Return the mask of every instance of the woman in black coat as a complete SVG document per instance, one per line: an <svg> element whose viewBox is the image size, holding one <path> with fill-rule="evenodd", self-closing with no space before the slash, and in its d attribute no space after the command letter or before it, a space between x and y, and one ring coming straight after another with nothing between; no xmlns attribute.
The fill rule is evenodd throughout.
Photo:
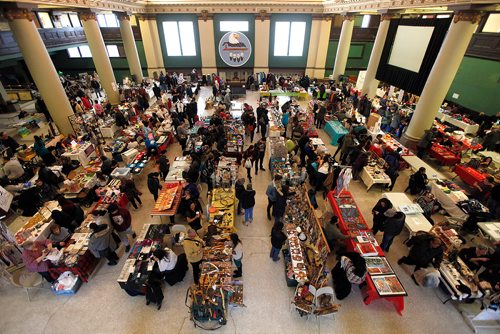
<svg viewBox="0 0 500 334"><path fill-rule="evenodd" d="M279 261L279 253L282 247L287 239L287 237L283 231L282 232L283 227L283 223L279 222L273 226L271 233L271 242L272 246L270 254L270 256L274 262Z"/></svg>
<svg viewBox="0 0 500 334"><path fill-rule="evenodd" d="M244 224L247 225L253 221L253 209L255 205L255 198L256 192L252 189L252 185L249 183L247 186L246 190L243 192L241 202L241 207L244 209L245 213L245 219Z"/></svg>
<svg viewBox="0 0 500 334"><path fill-rule="evenodd" d="M155 202L157 201L158 197L158 193L162 188L162 187L158 178L158 173L154 172L155 173L149 173L147 182L148 188L151 193L154 197Z"/></svg>
<svg viewBox="0 0 500 334"><path fill-rule="evenodd" d="M277 194L276 201L274 204L273 209L273 216L275 219L275 224L281 221L282 218L285 213L286 203L288 196L295 194L289 191L289 187L287 185L283 185L281 188L281 192L278 188L277 190Z"/></svg>
<svg viewBox="0 0 500 334"><path fill-rule="evenodd" d="M373 208L372 210L373 218L373 225L372 229L374 236L379 231L383 231L383 226L385 219L384 213L388 210L388 209L393 207L392 203L386 198L381 198Z"/></svg>

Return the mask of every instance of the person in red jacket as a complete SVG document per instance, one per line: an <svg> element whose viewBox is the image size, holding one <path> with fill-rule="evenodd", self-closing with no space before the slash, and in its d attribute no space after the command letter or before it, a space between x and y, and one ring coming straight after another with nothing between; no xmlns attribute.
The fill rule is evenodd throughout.
<svg viewBox="0 0 500 334"><path fill-rule="evenodd" d="M125 244L126 248L125 249L127 253L130 249L130 244L128 239L128 235L132 235L133 240L136 238L136 234L131 225L131 216L130 212L126 208L120 207L116 204L111 204L108 209L113 227L118 234L122 242Z"/></svg>

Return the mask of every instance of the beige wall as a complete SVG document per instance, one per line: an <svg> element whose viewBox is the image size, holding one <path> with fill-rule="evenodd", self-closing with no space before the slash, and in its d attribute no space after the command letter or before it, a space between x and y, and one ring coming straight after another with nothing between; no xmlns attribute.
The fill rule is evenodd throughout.
<svg viewBox="0 0 500 334"><path fill-rule="evenodd" d="M207 75L214 73L217 73L216 62L216 55L214 35L214 25L213 20L209 19L205 21L203 19L199 19L198 22L200 42L201 53L202 67L202 74Z"/></svg>
<svg viewBox="0 0 500 334"><path fill-rule="evenodd" d="M270 20L268 19L262 20L256 17L255 24L255 41L254 50L258 49L258 52L254 52L254 72L269 72L269 47L270 25ZM258 46L258 48L255 47Z"/></svg>

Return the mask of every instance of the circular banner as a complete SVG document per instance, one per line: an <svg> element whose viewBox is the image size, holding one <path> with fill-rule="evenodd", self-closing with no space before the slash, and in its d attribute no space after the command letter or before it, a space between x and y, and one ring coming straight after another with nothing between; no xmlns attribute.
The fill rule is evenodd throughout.
<svg viewBox="0 0 500 334"><path fill-rule="evenodd" d="M219 54L222 60L228 65L232 67L238 67L242 66L249 60L252 50L251 44L247 36L240 32L227 32L221 39L219 43Z"/></svg>

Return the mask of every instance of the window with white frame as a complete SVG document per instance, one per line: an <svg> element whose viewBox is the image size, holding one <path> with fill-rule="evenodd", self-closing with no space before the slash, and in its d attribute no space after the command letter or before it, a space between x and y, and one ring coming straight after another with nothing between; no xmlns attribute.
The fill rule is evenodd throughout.
<svg viewBox="0 0 500 334"><path fill-rule="evenodd" d="M112 14L97 14L97 20L100 27L119 27L119 23L117 18L115 14L111 13Z"/></svg>
<svg viewBox="0 0 500 334"><path fill-rule="evenodd" d="M297 22L283 21L279 21L275 23L274 46L274 56L302 56L303 54L306 26L306 22Z"/></svg>
<svg viewBox="0 0 500 334"><path fill-rule="evenodd" d="M221 32L227 32L234 31L245 32L249 31L249 22L247 21L220 21L219 27Z"/></svg>
<svg viewBox="0 0 500 334"><path fill-rule="evenodd" d="M482 30L482 32L499 33L500 31L500 13L490 13Z"/></svg>
<svg viewBox="0 0 500 334"><path fill-rule="evenodd" d="M81 27L81 23L79 19L78 14L74 13L76 14L69 14L69 17L71 21L73 27Z"/></svg>
<svg viewBox="0 0 500 334"><path fill-rule="evenodd" d="M41 27L45 29L50 28L54 28L54 26L49 13L47 12L39 12L37 13Z"/></svg>
<svg viewBox="0 0 500 334"><path fill-rule="evenodd" d="M67 49L68 55L71 58L91 58L92 56L90 49L88 45L81 45L81 46L69 48Z"/></svg>
<svg viewBox="0 0 500 334"><path fill-rule="evenodd" d="M163 25L164 35L166 46L168 56L196 56L196 48L194 32L194 26L192 21L164 21L162 25Z"/></svg>
<svg viewBox="0 0 500 334"><path fill-rule="evenodd" d="M106 45L107 52L109 57L112 58L117 57L121 57L120 54L119 50L117 45Z"/></svg>
<svg viewBox="0 0 500 334"><path fill-rule="evenodd" d="M363 15L361 26L361 28L368 28L370 23L371 15Z"/></svg>
<svg viewBox="0 0 500 334"><path fill-rule="evenodd" d="M72 27L72 25L69 17L68 14L61 14L59 20L60 23L62 27Z"/></svg>

